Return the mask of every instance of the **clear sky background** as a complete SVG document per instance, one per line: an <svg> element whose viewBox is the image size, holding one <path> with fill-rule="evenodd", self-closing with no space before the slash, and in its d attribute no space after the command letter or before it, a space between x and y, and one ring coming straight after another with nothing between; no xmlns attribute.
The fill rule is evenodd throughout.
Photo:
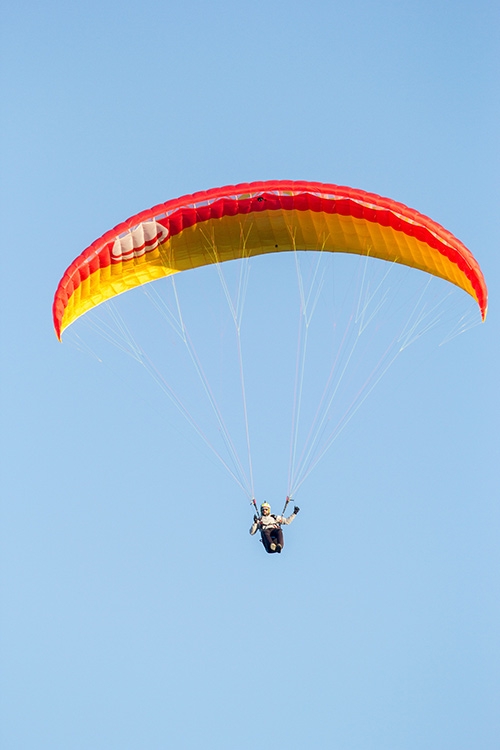
<svg viewBox="0 0 500 750"><path fill-rule="evenodd" d="M338 748L342 750L495 750L500 738L499 405L499 85L500 11L495 0L398 2L152 2L18 2L5 3L2 14L2 404L0 745L7 750L159 750L163 748ZM182 194L226 184L263 179L304 179L344 184L386 195L428 214L458 236L478 258L490 289L489 319L443 347L423 347L398 360L296 496L302 513L288 530L283 555L267 556L247 531L253 515L244 495L162 404L137 397L135 382L54 338L51 317L52 295L67 264L98 236L135 212ZM272 470L258 479L259 493L280 510L286 488Z"/></svg>

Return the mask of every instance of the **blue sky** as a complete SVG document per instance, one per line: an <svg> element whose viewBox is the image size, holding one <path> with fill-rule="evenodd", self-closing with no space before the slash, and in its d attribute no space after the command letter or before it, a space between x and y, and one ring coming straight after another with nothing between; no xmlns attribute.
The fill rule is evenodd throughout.
<svg viewBox="0 0 500 750"><path fill-rule="evenodd" d="M499 11L495 2L253 2L32 3L20 1L3 9L2 142L2 350L1 651L0 735L5 749L249 748L440 749L497 748L499 733L499 418L498 215ZM400 357L296 496L302 512L287 532L283 555L268 557L248 534L252 513L245 496L162 401L145 392L112 349L103 364L54 337L50 309L56 284L70 261L103 232L140 210L185 193L231 183L266 179L306 179L350 185L400 200L439 221L467 245L481 264L491 294L488 321L441 347L425 342ZM279 508L286 490L257 439L258 491Z"/></svg>

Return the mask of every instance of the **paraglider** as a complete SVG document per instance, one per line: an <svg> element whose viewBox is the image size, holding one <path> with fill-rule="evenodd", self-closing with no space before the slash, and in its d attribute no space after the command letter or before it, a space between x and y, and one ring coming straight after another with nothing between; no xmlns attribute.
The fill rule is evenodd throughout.
<svg viewBox="0 0 500 750"><path fill-rule="evenodd" d="M253 523L250 529L250 534L255 535L258 529L260 530L261 540L267 553L281 553L284 546L284 541L283 532L281 528L282 525L288 525L293 522L300 510L299 506L294 506L293 513L289 516L271 514L271 506L266 502L262 502L260 509L260 516L254 515ZM285 509L290 500L288 497L285 505Z"/></svg>
<svg viewBox="0 0 500 750"><path fill-rule="evenodd" d="M53 321L56 334L60 341L64 331L80 317L135 287L142 287L156 280L212 265L222 277L220 266L231 261L243 263L257 256L292 253L297 260L299 255L317 255L320 259L335 253L374 259L389 269L398 265L423 272L428 278L437 277L467 293L477 304L482 321L487 317L487 288L480 267L472 254L460 240L431 219L400 203L359 189L315 182L281 181L245 183L196 193L165 202L140 213L101 236L75 259L65 272L54 294ZM332 357L308 435L301 449L298 438L303 387L305 381L305 344L303 354L297 355L292 436L290 440L289 497L326 453L333 441L366 397L367 382L370 390L394 360L386 356L386 350L366 378L363 375L356 397L357 400L343 409L337 423L329 425L331 407L348 364L354 360L353 351L364 357L357 342L378 311L386 304L385 298L374 304L373 285L355 316L355 344L345 357L340 336L340 353ZM187 347L230 457L227 461L209 445L233 478L255 505L238 303L233 304L223 279L224 290L235 324L249 470L246 474L186 329L175 288L176 330ZM272 516L270 506L263 504L260 515L257 512L250 533L260 530L265 548L269 552L280 552L284 545L281 526L293 522L299 507L290 516ZM146 368L183 414L190 419L186 408L140 348L133 348L133 356ZM418 327L427 314L418 312L402 338L393 338L392 344L400 351L422 334ZM308 298L299 277L301 315L307 329L313 316L308 308ZM318 294L311 294L310 308L315 311ZM206 437L194 419L189 420L201 437ZM313 274L319 290L318 273Z"/></svg>

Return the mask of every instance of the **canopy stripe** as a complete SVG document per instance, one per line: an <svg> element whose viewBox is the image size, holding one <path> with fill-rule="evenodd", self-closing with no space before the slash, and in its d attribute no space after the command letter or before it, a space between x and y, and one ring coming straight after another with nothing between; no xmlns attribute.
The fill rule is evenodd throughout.
<svg viewBox="0 0 500 750"><path fill-rule="evenodd" d="M217 188L174 199L137 214L103 235L79 255L67 269L57 288L53 305L54 328L59 339L66 328L85 312L120 293L162 277L218 262L282 251L322 251L351 253L370 256L416 268L451 282L472 296L477 301L484 321L487 310L487 289L480 267L470 251L453 235L431 219L393 200L352 188L314 182L266 181Z"/></svg>

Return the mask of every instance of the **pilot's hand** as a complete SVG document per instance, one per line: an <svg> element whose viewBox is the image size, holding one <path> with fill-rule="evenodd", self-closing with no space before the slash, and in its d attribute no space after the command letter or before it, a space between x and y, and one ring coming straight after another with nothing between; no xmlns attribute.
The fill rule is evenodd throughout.
<svg viewBox="0 0 500 750"><path fill-rule="evenodd" d="M299 513L300 509L298 506L294 506L294 507L293 511L295 515Z"/></svg>

